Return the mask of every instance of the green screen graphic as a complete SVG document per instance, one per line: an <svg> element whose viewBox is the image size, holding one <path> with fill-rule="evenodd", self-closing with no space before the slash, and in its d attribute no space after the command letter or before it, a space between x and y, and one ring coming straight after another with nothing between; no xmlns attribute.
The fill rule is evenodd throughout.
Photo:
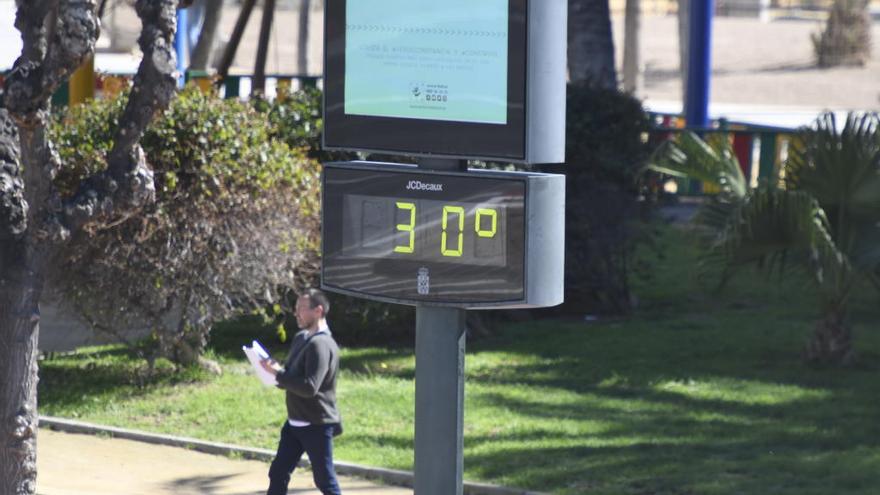
<svg viewBox="0 0 880 495"><path fill-rule="evenodd" d="M346 13L345 114L499 124L507 124L508 4L508 0L347 0Z"/></svg>

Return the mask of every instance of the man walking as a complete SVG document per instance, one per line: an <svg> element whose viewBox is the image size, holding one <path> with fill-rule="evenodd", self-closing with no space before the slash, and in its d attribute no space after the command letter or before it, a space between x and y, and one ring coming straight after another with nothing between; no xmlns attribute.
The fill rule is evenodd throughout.
<svg viewBox="0 0 880 495"><path fill-rule="evenodd" d="M277 452L269 471L270 482L267 495L286 495L291 474L305 451L308 456L312 467L315 485L324 495L341 495L332 460L333 437L341 433L341 420L336 405L336 385L339 363L339 351L326 322L326 316L329 311L329 301L324 293L316 289L309 289L298 297L295 310L296 319L301 331L296 334L291 344L290 353L283 367L272 359L262 361L264 369L275 375L278 387L286 391L287 420L282 428Z"/></svg>

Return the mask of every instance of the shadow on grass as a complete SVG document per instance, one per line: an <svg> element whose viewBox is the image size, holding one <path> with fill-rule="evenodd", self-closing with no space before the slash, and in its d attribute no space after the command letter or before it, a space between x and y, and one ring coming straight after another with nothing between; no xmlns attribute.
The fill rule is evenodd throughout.
<svg viewBox="0 0 880 495"><path fill-rule="evenodd" d="M350 372L369 376L376 375L391 375L404 379L414 379L414 370L408 366L402 367L394 365L389 366L388 362L406 359L414 355L412 349L394 349L368 348L366 349L359 349L345 354L339 363L342 369Z"/></svg>
<svg viewBox="0 0 880 495"><path fill-rule="evenodd" d="M797 350L805 339L809 318L792 318L792 307L770 314L771 329L749 327L751 308L727 304L719 308L700 308L705 314L682 314L670 324L636 317L622 325L543 322L512 326L501 337L479 342L468 350L466 387L469 403L480 408L484 417L515 410L519 424L513 432L496 434L465 434L467 476L517 487L568 494L708 494L771 493L796 495L838 493L869 495L880 485L880 418L878 337L864 334L860 364L853 368L812 369L802 363ZM389 354L380 350L359 353L351 370L377 370ZM396 378L412 379L412 367L380 371ZM403 439L384 438L398 448L409 448ZM860 317L862 323L874 321L876 310Z"/></svg>
<svg viewBox="0 0 880 495"><path fill-rule="evenodd" d="M816 370L801 363L798 351L806 341L816 317L815 299L800 278L790 279L779 289L744 278L721 297L685 280L690 265L681 260L662 264L678 269L659 273L651 288L640 293L648 301L629 319L588 324L556 321L540 321L511 325L495 337L467 344L466 391L468 404L481 409L476 415L465 409L466 478L562 494L705 495L759 494L804 495L874 495L880 485L880 384L876 378L880 365L880 337L872 332L880 319L875 292L865 291L853 308L861 360L857 368ZM139 394L137 368L119 363L125 351L99 351L88 357L65 358L42 364L41 406L83 408L119 393ZM286 353L287 345L277 341L275 329L252 317L218 326L211 338L211 348L217 357L241 360L241 345L257 338L277 356ZM412 349L368 349L347 350L341 364L349 373L413 379ZM349 430L341 440L370 448L412 449L412 438L400 428L395 432ZM149 387L181 379L164 374L146 383Z"/></svg>
<svg viewBox="0 0 880 495"><path fill-rule="evenodd" d="M873 419L877 416L876 394L857 396L847 392L830 393L827 397L799 400L779 405L746 405L710 400L697 400L643 388L637 391L637 401L616 401L622 395L613 387L583 394L566 405L545 403L539 396L529 401L496 394L482 394L478 399L499 410L512 410L533 420L532 430L490 435L466 435L465 444L470 453L465 461L472 476L502 480L505 484L539 490L552 485L562 493L693 494L776 493L794 494L813 493L872 493L880 481L880 428ZM588 422L592 428L578 428Z"/></svg>
<svg viewBox="0 0 880 495"><path fill-rule="evenodd" d="M160 361L151 371L147 362L130 349L120 346L112 346L91 350L83 350L77 353L40 361L38 391L41 411L47 414L65 414L78 413L92 406L103 406L104 397L139 397L157 387L185 383L192 383L205 379L207 375L204 371L197 368L177 370L169 363Z"/></svg>
<svg viewBox="0 0 880 495"><path fill-rule="evenodd" d="M240 359L242 355L241 345L249 345L252 340L258 340L275 358L282 358L287 355L289 348L289 339L285 342L280 342L275 328L262 322L261 318L257 317L247 316L219 324L211 333L209 347L217 357L229 359ZM340 364L343 370L370 375L382 371L382 363L392 359L397 359L412 355L412 350L407 348L386 349L370 347L353 350L345 355ZM410 379L414 373L409 373Z"/></svg>

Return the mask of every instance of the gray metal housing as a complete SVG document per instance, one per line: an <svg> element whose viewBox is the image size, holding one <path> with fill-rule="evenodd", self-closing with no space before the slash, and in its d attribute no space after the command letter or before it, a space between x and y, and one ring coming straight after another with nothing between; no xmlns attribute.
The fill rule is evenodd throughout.
<svg viewBox="0 0 880 495"><path fill-rule="evenodd" d="M526 179L526 201L524 275L524 300L507 303L449 304L418 302L424 306L443 306L462 307L466 309L516 309L550 307L561 304L564 300L565 223L565 175L543 173L479 171L480 173L506 175L523 175Z"/></svg>
<svg viewBox="0 0 880 495"><path fill-rule="evenodd" d="M564 299L565 223L565 175L522 172L509 172L481 170L476 173L505 176L518 175L525 177L526 183L525 255L524 286L525 300L507 303L449 304L442 304L430 302L418 302L423 306L438 306L457 307L469 309L512 309L549 307L561 304Z"/></svg>
<svg viewBox="0 0 880 495"><path fill-rule="evenodd" d="M563 163L565 159L566 83L567 61L567 0L528 0L526 115L526 163Z"/></svg>
<svg viewBox="0 0 880 495"><path fill-rule="evenodd" d="M465 173L452 171L453 175L465 175L470 174L501 178L515 178L526 182L525 200L524 293L524 299L489 303L448 303L407 300L384 296L372 295L324 284L322 271L321 289L379 301L399 304L470 309L510 309L548 307L560 304L564 301L565 221L565 175L554 174L472 169ZM353 165L368 169L405 170L412 166L377 162L341 162L326 165ZM413 171L433 173L442 173L435 170L417 169L413 167ZM322 230L326 227L322 219ZM322 253L324 235L322 231Z"/></svg>
<svg viewBox="0 0 880 495"><path fill-rule="evenodd" d="M523 307L547 307L561 304L564 299L565 220L565 176L546 174L530 177L527 190L526 229L526 299Z"/></svg>

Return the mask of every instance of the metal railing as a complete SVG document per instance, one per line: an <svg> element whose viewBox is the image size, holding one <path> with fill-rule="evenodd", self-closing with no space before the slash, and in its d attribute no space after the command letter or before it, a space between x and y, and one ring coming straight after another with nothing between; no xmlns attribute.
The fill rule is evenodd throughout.
<svg viewBox="0 0 880 495"><path fill-rule="evenodd" d="M653 112L648 112L653 124L650 137L651 141L658 144L688 130L704 134L719 134L726 135L739 162L743 173L752 187L756 187L759 183L777 181L781 178L781 166L787 158L789 146L796 132L795 128L760 125L717 119L709 127L700 129L686 128L682 115ZM124 90L131 82L133 74L88 74L92 67L83 67L72 76L70 83L61 87L53 97L53 105L77 104L89 98L112 96ZM217 91L219 96L226 98L248 98L251 93L251 82L254 76L250 74L238 74L228 75L221 80L211 73L203 71L187 71L184 77L186 84L194 84L205 91ZM272 99L279 88L286 87L291 92L306 87L320 87L323 79L319 76L291 74L267 74L265 96ZM710 194L717 192L710 186L694 180L677 180L679 194ZM0 75L0 85L4 76Z"/></svg>
<svg viewBox="0 0 880 495"><path fill-rule="evenodd" d="M772 183L781 179L782 165L787 158L789 147L797 131L792 128L741 123L718 119L709 127L701 129L686 128L684 118L678 115L655 113L649 113L654 125L650 138L655 144L673 138L677 134L688 131L696 132L703 135L714 134L726 136L745 176L751 187L756 187L761 183ZM712 186L691 180L678 181L679 191L688 194L711 194L717 192Z"/></svg>
<svg viewBox="0 0 880 495"><path fill-rule="evenodd" d="M126 89L131 83L134 74L116 74L94 73L90 67L81 67L71 77L68 83L61 85L53 96L52 103L58 106L75 105L95 97L108 97L113 96ZM184 78L186 84L194 84L205 91L216 89L222 98L248 98L251 93L253 74L229 75L221 80L212 74L202 71L187 71ZM292 91L307 87L321 87L321 76L290 74L267 74L266 79L266 97L273 98L278 88L285 87ZM4 76L0 75L0 85Z"/></svg>

